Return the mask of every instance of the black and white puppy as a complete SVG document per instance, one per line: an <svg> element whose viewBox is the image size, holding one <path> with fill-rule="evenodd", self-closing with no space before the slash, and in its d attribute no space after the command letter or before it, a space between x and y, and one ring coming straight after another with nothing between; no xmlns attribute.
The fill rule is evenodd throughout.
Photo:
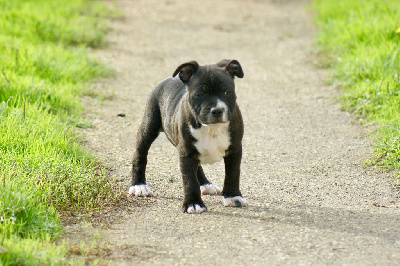
<svg viewBox="0 0 400 266"><path fill-rule="evenodd" d="M193 61L180 65L175 71L172 76L159 83L151 93L148 98L144 116L137 134L137 142L132 164L132 185L129 190L129 195L140 196L151 196L152 192L146 183L145 174L148 151L152 143L163 130L171 143L177 148L180 159L180 169L182 174L184 193L183 211L189 213L203 213L206 208L201 198L202 194L222 194L224 207L242 207L247 206L247 201L242 196L239 188L240 168L242 153L243 121L236 99L234 77L243 78L244 74L238 60L223 60L214 65L199 66L197 62ZM224 159L225 167L225 178L223 190L213 184L206 178L201 165L214 163Z"/></svg>

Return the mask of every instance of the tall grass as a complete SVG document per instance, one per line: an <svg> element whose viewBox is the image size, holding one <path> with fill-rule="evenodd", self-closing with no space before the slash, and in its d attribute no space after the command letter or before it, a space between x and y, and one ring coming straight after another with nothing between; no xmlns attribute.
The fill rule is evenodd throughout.
<svg viewBox="0 0 400 266"><path fill-rule="evenodd" d="M87 83L97 77L111 75L111 70L88 57L88 48L104 46L107 18L113 16L112 11L99 1L73 0L0 0L0 188L0 264L65 264L66 249L64 244L56 245L51 241L63 231L59 213L74 213L101 208L103 204L116 199L114 186L96 162L78 143L73 128L84 124L80 116L82 110L79 95L88 87Z"/></svg>
<svg viewBox="0 0 400 266"><path fill-rule="evenodd" d="M323 0L313 0L313 6L317 12L316 18L319 29L317 39L323 52L331 55L332 59L331 64L334 70L333 81L341 86L344 91L342 102L344 108L351 112L363 122L376 125L375 144L375 157L373 162L378 165L393 168L400 168L400 78L399 74L400 62L400 2L393 0L339 0L335 1Z"/></svg>

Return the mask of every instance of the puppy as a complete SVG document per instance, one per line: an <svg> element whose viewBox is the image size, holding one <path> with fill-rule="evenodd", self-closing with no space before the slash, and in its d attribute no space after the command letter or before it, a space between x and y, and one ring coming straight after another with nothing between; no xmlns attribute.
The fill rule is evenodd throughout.
<svg viewBox="0 0 400 266"><path fill-rule="evenodd" d="M152 192L146 183L145 174L148 151L152 143L163 130L171 143L176 147L179 154L184 192L183 211L191 214L205 212L207 209L201 197L202 194L222 194L224 207L247 207L247 201L242 196L239 188L240 168L242 153L243 123L242 116L236 101L234 77L243 78L244 74L241 66L237 60L223 60L216 64L201 66L195 61L182 64L175 71L172 76L159 83L151 93L148 98L144 116L138 131L136 149L133 157L131 174L132 178L132 185L129 190L129 195L140 196L151 196ZM210 183L204 174L201 164L213 164L223 159L225 164L225 177L223 189Z"/></svg>

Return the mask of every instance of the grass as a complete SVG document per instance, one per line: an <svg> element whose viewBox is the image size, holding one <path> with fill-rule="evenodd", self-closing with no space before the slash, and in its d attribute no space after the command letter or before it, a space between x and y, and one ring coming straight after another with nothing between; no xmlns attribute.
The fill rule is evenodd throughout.
<svg viewBox="0 0 400 266"><path fill-rule="evenodd" d="M66 243L55 244L55 240L63 230L60 214L89 212L99 209L104 205L117 200L115 185L109 180L95 159L80 146L74 133L74 126L87 126L87 122L80 118L82 108L79 96L90 90L88 83L97 77L112 75L112 71L103 65L88 57L88 49L106 45L105 38L107 19L116 15L100 1L74 0L12 0L0 0L0 198L0 265L13 265L66 264Z"/></svg>
<svg viewBox="0 0 400 266"><path fill-rule="evenodd" d="M313 8L317 11L316 19L319 30L317 37L318 43L322 53L328 54L331 59L330 64L334 70L332 81L340 85L343 89L343 95L341 100L343 108L354 114L361 122L375 125L377 130L374 134L375 144L375 156L372 161L373 164L394 169L400 169L400 44L400 2L395 0L340 0L336 1L322 0L313 0Z"/></svg>
<svg viewBox="0 0 400 266"><path fill-rule="evenodd" d="M66 258L66 244L61 244L63 245L53 243L50 238L43 237L41 238L21 238L14 235L9 238L7 238L4 244L8 249L6 253L2 255L1 260L2 265L65 265L70 262ZM80 264L84 263L77 263Z"/></svg>

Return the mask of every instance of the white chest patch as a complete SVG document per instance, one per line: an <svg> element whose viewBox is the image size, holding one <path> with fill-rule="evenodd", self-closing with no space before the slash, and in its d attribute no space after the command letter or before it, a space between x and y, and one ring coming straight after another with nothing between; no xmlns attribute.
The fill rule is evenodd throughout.
<svg viewBox="0 0 400 266"><path fill-rule="evenodd" d="M225 156L226 152L230 145L229 127L229 123L219 123L221 124L203 125L197 129L190 127L190 131L193 137L197 140L194 145L200 154L200 164L212 164L221 160Z"/></svg>

